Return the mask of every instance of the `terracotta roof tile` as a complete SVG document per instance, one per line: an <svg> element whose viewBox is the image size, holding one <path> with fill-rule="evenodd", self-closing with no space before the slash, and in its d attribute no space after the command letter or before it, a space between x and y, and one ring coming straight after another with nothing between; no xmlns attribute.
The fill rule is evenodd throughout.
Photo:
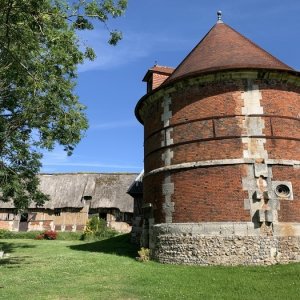
<svg viewBox="0 0 300 300"><path fill-rule="evenodd" d="M173 73L164 83L168 83L172 80L198 73L208 71L214 71L235 68L261 68L285 70L294 70L282 62L233 29L229 26L223 23L216 23L206 35L181 63L175 70Z"/></svg>

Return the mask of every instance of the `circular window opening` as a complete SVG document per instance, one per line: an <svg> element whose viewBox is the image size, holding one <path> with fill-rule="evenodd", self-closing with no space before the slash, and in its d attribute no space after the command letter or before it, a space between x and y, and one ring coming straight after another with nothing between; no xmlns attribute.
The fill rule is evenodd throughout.
<svg viewBox="0 0 300 300"><path fill-rule="evenodd" d="M285 198L290 196L290 189L287 185L281 184L276 187L275 192L279 197Z"/></svg>

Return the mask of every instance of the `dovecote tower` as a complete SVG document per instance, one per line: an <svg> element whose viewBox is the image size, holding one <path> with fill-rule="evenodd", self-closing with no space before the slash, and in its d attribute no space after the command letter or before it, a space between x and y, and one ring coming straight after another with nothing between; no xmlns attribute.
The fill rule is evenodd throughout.
<svg viewBox="0 0 300 300"><path fill-rule="evenodd" d="M151 248L153 257L161 262L209 265L214 264L261 264L294 261L300 261L300 74L224 23L219 12L218 21L175 70L169 68L156 66L149 70L144 79L148 85L147 94L140 99L135 110L137 119L144 125L145 172L143 182L144 214L143 245Z"/></svg>

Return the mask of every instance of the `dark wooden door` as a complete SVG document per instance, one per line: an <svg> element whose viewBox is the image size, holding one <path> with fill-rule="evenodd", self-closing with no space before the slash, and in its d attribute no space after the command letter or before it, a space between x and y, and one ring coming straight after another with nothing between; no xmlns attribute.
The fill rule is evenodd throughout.
<svg viewBox="0 0 300 300"><path fill-rule="evenodd" d="M20 219L19 227L19 231L27 231L28 229L28 213L22 213Z"/></svg>

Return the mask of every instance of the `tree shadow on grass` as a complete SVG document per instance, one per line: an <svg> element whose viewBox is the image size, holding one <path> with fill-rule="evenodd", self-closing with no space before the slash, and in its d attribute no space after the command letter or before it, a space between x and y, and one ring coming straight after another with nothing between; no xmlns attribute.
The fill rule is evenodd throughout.
<svg viewBox="0 0 300 300"><path fill-rule="evenodd" d="M137 250L138 250L137 246L131 243L130 242L130 234L126 234L114 237L104 240L92 242L89 242L85 244L76 245L70 246L70 249L80 251L98 252L101 253L113 254L121 256L125 256L129 257L134 258L137 256Z"/></svg>
<svg viewBox="0 0 300 300"><path fill-rule="evenodd" d="M0 251L4 251L4 257L0 258L0 267L5 266L9 268L18 267L22 264L24 264L25 259L30 256L28 256L14 257L10 255L18 248L33 248L37 246L27 244L17 243L4 242L0 242Z"/></svg>
<svg viewBox="0 0 300 300"><path fill-rule="evenodd" d="M2 250L6 253L11 253L15 251L15 249L20 248L35 248L36 246L34 245L18 243L4 242L0 242L0 250Z"/></svg>
<svg viewBox="0 0 300 300"><path fill-rule="evenodd" d="M21 265L25 264L25 261L26 257L22 256L24 257L9 257L1 258L0 261L0 267L3 266L5 266L7 268L20 268L21 266Z"/></svg>

